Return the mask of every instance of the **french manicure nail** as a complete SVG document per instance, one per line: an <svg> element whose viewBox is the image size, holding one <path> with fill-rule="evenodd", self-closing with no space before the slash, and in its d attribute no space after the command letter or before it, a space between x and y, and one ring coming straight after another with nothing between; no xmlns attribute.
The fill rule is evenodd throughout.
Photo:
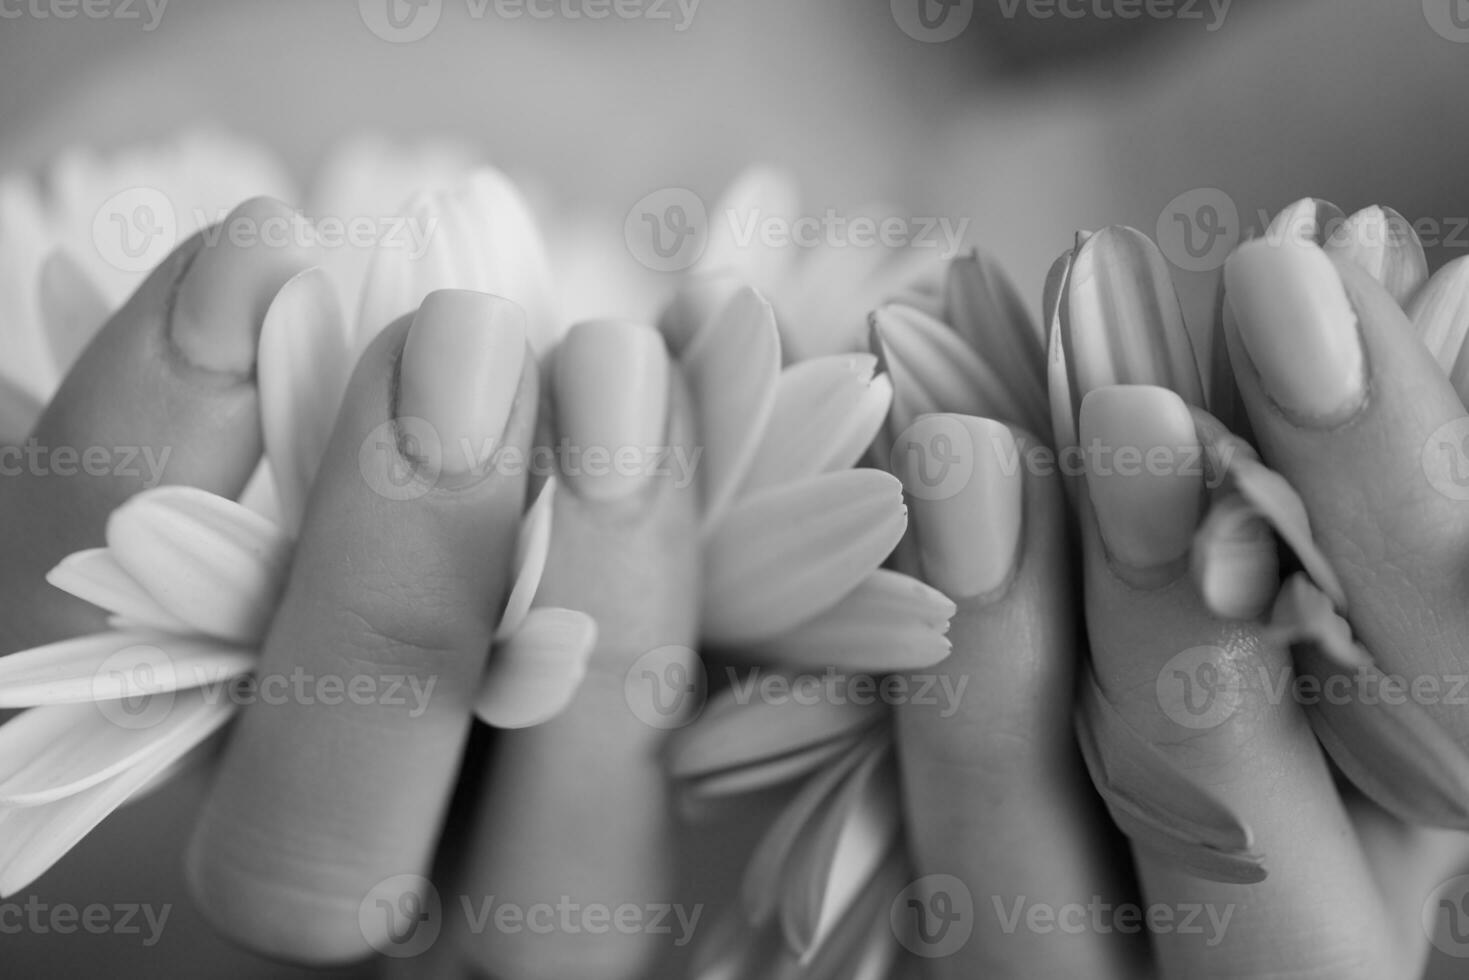
<svg viewBox="0 0 1469 980"><path fill-rule="evenodd" d="M400 367L397 418L423 420L436 436L441 456L439 473L451 479L468 475L482 475L484 465L502 445L504 432L517 398L527 351L526 315L519 306L501 297L467 290L440 290L428 293L415 316L405 341Z"/></svg>
<svg viewBox="0 0 1469 980"><path fill-rule="evenodd" d="M907 490L912 519L927 580L955 600L988 595L1004 586L1013 574L1019 555L1023 513L1024 484L1019 447L1009 427L994 420L958 415L931 415L920 418L904 436L920 451L902 453L904 473L899 474ZM956 454L973 462L969 477L950 492L933 492L945 484L934 484L928 469L934 461L950 460ZM947 442L951 447L946 454L940 447Z"/></svg>
<svg viewBox="0 0 1469 980"><path fill-rule="evenodd" d="M578 324L569 331L555 356L554 383L560 437L568 446L561 463L568 486L585 498L604 501L624 498L646 484L653 455L666 439L670 364L662 336L652 327L628 321L605 320Z"/></svg>
<svg viewBox="0 0 1469 980"><path fill-rule="evenodd" d="M286 205L269 197L256 197L237 206L219 228L211 230L190 263L178 287L170 317L171 342L187 361L199 368L217 373L247 375L253 370L259 332L270 303L283 285L311 264L305 236L294 232L304 226L305 219Z"/></svg>
<svg viewBox="0 0 1469 980"><path fill-rule="evenodd" d="M1298 426L1326 428L1349 419L1364 402L1366 388L1365 359L1358 333L1357 318L1333 262L1320 247L1288 239L1277 243L1261 240L1245 243L1230 257L1225 269L1226 289L1242 341L1268 395Z"/></svg>
<svg viewBox="0 0 1469 980"><path fill-rule="evenodd" d="M1179 396L1166 389L1149 386L1112 386L1091 391L1082 403L1080 426L1081 446L1086 466L1086 483L1102 539L1115 566L1130 571L1150 571L1168 566L1187 555L1202 513L1203 477L1199 464L1201 449L1190 409Z"/></svg>

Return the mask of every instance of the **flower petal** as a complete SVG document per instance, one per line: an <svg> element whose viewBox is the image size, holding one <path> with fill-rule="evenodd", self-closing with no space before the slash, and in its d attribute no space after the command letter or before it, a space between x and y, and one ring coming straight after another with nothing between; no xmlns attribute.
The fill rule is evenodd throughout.
<svg viewBox="0 0 1469 980"><path fill-rule="evenodd" d="M1372 206L1350 215L1323 244L1325 251L1354 263L1382 284L1400 305L1406 305L1428 279L1428 268L1423 246L1413 226L1398 212L1390 208Z"/></svg>
<svg viewBox="0 0 1469 980"><path fill-rule="evenodd" d="M200 637L187 637L144 631L107 631L39 646L0 658L0 708L15 708L135 697L222 683L255 668L259 657L252 651Z"/></svg>
<svg viewBox="0 0 1469 980"><path fill-rule="evenodd" d="M253 646L259 641L272 616L289 562L290 541L274 524L237 503L192 487L165 486L137 494L112 513L107 526L107 541L118 564L168 612L206 635Z"/></svg>
<svg viewBox="0 0 1469 980"><path fill-rule="evenodd" d="M688 376L703 445L705 528L715 528L730 506L766 432L773 409L780 370L780 342L771 306L756 291L742 286L685 353L683 363Z"/></svg>
<svg viewBox="0 0 1469 980"><path fill-rule="evenodd" d="M1224 619L1254 620L1272 605L1280 584L1277 544L1269 526L1239 493L1225 493L1215 500L1195 535L1191 553L1191 571L1196 586L1210 611Z"/></svg>
<svg viewBox="0 0 1469 980"><path fill-rule="evenodd" d="M757 792L787 783L823 769L829 764L843 757L859 739L855 736L846 736L783 755L776 756L690 780L685 785L682 796L688 813L699 813L701 806L711 800Z"/></svg>
<svg viewBox="0 0 1469 980"><path fill-rule="evenodd" d="M282 530L294 537L304 513L306 500L328 442L352 367L345 317L341 311L335 287L322 269L314 268L298 274L281 288L267 310L260 335L257 373L265 449L274 482Z"/></svg>
<svg viewBox="0 0 1469 980"><path fill-rule="evenodd" d="M1280 242L1293 238L1299 241L1324 246L1327 241L1346 221L1346 214L1338 207L1329 201L1308 197L1297 201L1283 209L1272 221L1264 234L1268 240Z"/></svg>
<svg viewBox="0 0 1469 980"><path fill-rule="evenodd" d="M571 703L581 682L596 641L596 623L589 615L573 610L546 607L531 610L516 633L493 649L475 707L476 716L489 725L506 729L530 727L552 719Z"/></svg>
<svg viewBox="0 0 1469 980"><path fill-rule="evenodd" d="M1078 740L1087 769L1113 820L1139 849L1148 850L1175 867L1211 881L1247 884L1265 880L1264 856L1253 852L1254 838L1248 825L1207 789L1200 787L1128 724L1102 693L1089 669L1081 682L1081 704L1076 723Z"/></svg>
<svg viewBox="0 0 1469 980"><path fill-rule="evenodd" d="M706 544L703 633L711 642L731 644L769 639L830 609L881 565L903 535L907 520L898 479L878 470L862 469L829 473L753 495L731 511Z"/></svg>
<svg viewBox="0 0 1469 980"><path fill-rule="evenodd" d="M88 344L110 315L111 307L100 289L70 252L63 248L53 252L41 268L39 308L53 366L58 378L66 374L84 347Z"/></svg>
<svg viewBox="0 0 1469 980"><path fill-rule="evenodd" d="M679 287L658 317L658 327L673 355L681 358L684 353L711 324L744 284L741 280L728 273L713 273L692 275Z"/></svg>
<svg viewBox="0 0 1469 980"><path fill-rule="evenodd" d="M790 948L806 963L829 937L879 869L898 838L900 829L900 807L896 766L887 747L871 753L850 776L796 852L789 867L780 910L782 929Z"/></svg>
<svg viewBox="0 0 1469 980"><path fill-rule="evenodd" d="M957 606L943 593L908 575L880 567L830 610L763 643L742 646L729 652L732 658L783 665L797 669L818 669L830 667L859 672L891 672L921 669L937 664L949 656L952 647L946 635Z"/></svg>
<svg viewBox="0 0 1469 980"><path fill-rule="evenodd" d="M779 484L853 466L868 447L886 416L891 403L892 387L886 376L874 377L878 359L869 354L834 355L797 363L780 373L770 423L746 474L740 493L742 497Z"/></svg>
<svg viewBox="0 0 1469 980"><path fill-rule="evenodd" d="M819 698L760 698L757 686L763 675L755 674L714 696L696 722L675 732L668 746L668 770L675 779L697 778L798 753L858 733L888 719L886 708L876 703L853 704L850 699Z"/></svg>
<svg viewBox="0 0 1469 980"><path fill-rule="evenodd" d="M155 718L151 712L128 715L118 702L62 704L31 708L0 727L0 807L33 806L54 802L90 788L151 757L156 752L168 752L180 739L194 746L220 728L233 715L234 705L207 697L201 692L188 692L178 697L169 694L167 709ZM140 727L129 727L129 717L136 717Z"/></svg>
<svg viewBox="0 0 1469 980"><path fill-rule="evenodd" d="M188 734L200 735L196 740L178 737L111 779L76 794L49 804L7 810L0 814L0 897L10 897L40 877L108 816L194 748L207 735L202 726Z"/></svg>
<svg viewBox="0 0 1469 980"><path fill-rule="evenodd" d="M63 559L45 577L50 584L100 608L136 624L166 632L182 634L192 632L188 625L162 608L118 563L110 549L104 547L74 552Z"/></svg>
<svg viewBox="0 0 1469 980"><path fill-rule="evenodd" d="M770 246L757 232L759 222L770 220L793 222L799 216L800 198L796 182L790 174L768 166L752 166L737 175L709 213L709 239L697 269L701 273L727 272L766 291L776 285L787 275L792 262L793 249Z"/></svg>
<svg viewBox="0 0 1469 980"><path fill-rule="evenodd" d="M1044 395L1045 350L1042 345L1043 331L1036 324L1026 304L997 260L986 252L975 250L950 262L945 288L946 321L988 365L1002 377L1012 379L1012 387Z"/></svg>
<svg viewBox="0 0 1469 980"><path fill-rule="evenodd" d="M1408 312L1421 340L1434 356L1462 399L1469 395L1469 358L1466 354L1465 340L1469 333L1469 256L1456 259L1439 269L1408 305Z"/></svg>
<svg viewBox="0 0 1469 980"><path fill-rule="evenodd" d="M521 629L538 590L549 554L556 480L554 476L547 478L536 499L523 518L518 532L514 566L516 577L507 600L495 638L496 642L504 642Z"/></svg>

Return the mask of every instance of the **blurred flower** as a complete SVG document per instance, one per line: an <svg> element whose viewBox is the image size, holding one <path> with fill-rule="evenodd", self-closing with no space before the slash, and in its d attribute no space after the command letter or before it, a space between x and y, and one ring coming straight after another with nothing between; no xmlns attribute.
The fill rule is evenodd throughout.
<svg viewBox="0 0 1469 980"><path fill-rule="evenodd" d="M0 894L12 894L39 876L106 816L156 779L227 722L238 703L229 694L259 666L258 651L288 572L294 540L358 350L397 316L410 312L434 289L499 287L514 300L526 296L538 312L541 344L549 344L556 328L544 305L549 281L524 210L503 176L480 170L413 199L411 213L433 216L443 237L419 259L401 260L395 248L380 246L370 266L356 328L350 331L339 300L341 286L318 267L291 279L271 303L261 330L257 368L266 456L242 504L195 488L168 486L139 493L110 515L104 547L68 555L47 577L51 583L112 613L111 629L0 658L0 706L29 708L0 729ZM522 524L513 581L475 712L488 723L514 728L547 721L571 702L595 640L595 623L578 611L532 607L549 547L554 482L547 481ZM498 264L493 284L475 261L506 254L517 260Z"/></svg>

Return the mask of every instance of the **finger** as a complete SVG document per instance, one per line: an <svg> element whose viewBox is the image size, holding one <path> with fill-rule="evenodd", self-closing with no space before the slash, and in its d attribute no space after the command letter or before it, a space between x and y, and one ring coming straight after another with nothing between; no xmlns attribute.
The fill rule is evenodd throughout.
<svg viewBox="0 0 1469 980"><path fill-rule="evenodd" d="M1155 947L1164 977L1390 977L1382 904L1323 757L1299 705L1287 693L1291 673L1286 651L1263 641L1256 624L1216 620L1207 613L1187 573L1187 554L1204 502L1199 443L1190 411L1179 397L1160 387L1110 387L1088 393L1081 410L1082 445L1089 447L1083 518L1087 618L1099 702L1116 723L1088 731L1111 741L1098 753L1112 763L1093 772L1119 821L1140 813L1156 828L1150 834L1129 823ZM1263 855L1264 880L1244 883L1206 879L1190 868L1206 868L1218 878L1221 864L1246 880L1256 860L1247 854ZM1221 856L1181 842L1227 838L1234 828L1240 843Z"/></svg>
<svg viewBox="0 0 1469 980"><path fill-rule="evenodd" d="M300 248L237 244L236 236L203 232L178 248L108 322L68 374L26 443L5 450L0 466L0 540L8 557L0 566L0 591L12 601L0 633L0 650L15 650L101 626L97 610L45 584L44 574L68 553L102 544L105 520L112 510L137 491L161 483L191 484L234 498L243 487L261 454L261 437L254 383L255 343L267 306L281 286L307 264ZM279 202L259 197L236 207L225 223L280 221L293 213Z"/></svg>
<svg viewBox="0 0 1469 980"><path fill-rule="evenodd" d="M1080 763L1072 730L1074 671L1078 658L1072 575L1062 488L1057 472L1028 471L1021 458L1033 441L997 422L961 416L927 416L915 425L910 436L925 445L945 431L957 447L972 446L973 474L954 496L934 500L915 479L905 479L926 578L956 601L959 610L950 629L953 655L927 672L946 696L899 704L895 716L909 846L917 869L935 889L963 887L973 911L973 933L957 951L944 947L947 933L914 930L930 959L930 977L1041 976L1135 977L1146 950L1136 936L1087 928L1045 931L1016 928L1009 910L1025 903L1057 909L1125 898L1132 892L1131 871L1115 857L1122 850Z"/></svg>
<svg viewBox="0 0 1469 980"><path fill-rule="evenodd" d="M640 468L657 446L686 453L692 429L685 397L656 330L638 324L604 322L576 325L556 353L553 390L559 462L568 491L556 494L550 554L536 603L584 610L598 622L598 641L578 695L562 715L544 726L501 734L478 811L471 821L461 895L477 909L487 900L524 911L564 906L615 911L632 905L643 911L673 902L672 836L674 828L659 753L664 734L629 709L624 678L643 654L691 660L697 625L699 561L693 488L671 475L645 476ZM516 929L468 929L458 920L460 944L472 962L491 977L612 980L643 975L667 936L617 925L599 929L567 929L535 923ZM593 460L620 460L629 452L637 464L599 473Z"/></svg>
<svg viewBox="0 0 1469 980"><path fill-rule="evenodd" d="M1266 460L1295 486L1307 505L1316 537L1342 580L1353 630L1387 673L1448 683L1465 675L1467 655L1462 639L1469 631L1464 558L1469 552L1469 512L1456 488L1453 466L1469 421L1452 387L1386 290L1349 262L1333 262L1316 246L1291 238L1278 243L1249 243L1230 259L1226 282L1238 329L1230 344L1240 392ZM1464 745L1469 738L1469 715L1440 697L1427 704L1428 711Z"/></svg>
<svg viewBox="0 0 1469 980"><path fill-rule="evenodd" d="M265 643L253 699L233 734L189 851L190 881L207 914L228 934L271 955L313 963L353 960L379 948L392 921L374 913L377 901L394 910L419 900L469 730L473 700L506 593L525 490L522 474L497 466L490 452L527 450L535 424L538 370L527 346L523 311L505 300L464 290L430 293L413 320L396 322L368 349L356 370L311 496L288 584Z"/></svg>

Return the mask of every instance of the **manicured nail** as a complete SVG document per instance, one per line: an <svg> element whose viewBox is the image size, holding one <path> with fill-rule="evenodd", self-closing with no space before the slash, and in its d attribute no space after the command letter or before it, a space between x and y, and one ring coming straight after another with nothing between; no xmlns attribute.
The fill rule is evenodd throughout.
<svg viewBox="0 0 1469 980"><path fill-rule="evenodd" d="M1287 239L1277 243L1261 240L1245 243L1230 257L1225 269L1226 288L1243 344L1259 375L1266 393L1298 426L1328 427L1349 419L1363 403L1366 389L1365 360L1358 332L1357 318L1332 260L1317 246Z"/></svg>
<svg viewBox="0 0 1469 980"><path fill-rule="evenodd" d="M914 527L927 581L957 601L990 594L1005 585L1013 574L1019 556L1023 511L1023 477L1020 452L1010 428L998 421L959 415L928 415L918 420L904 436L916 451L904 451L900 457ZM961 467L973 463L967 479L950 488L947 478L934 482L934 462L950 466L957 458Z"/></svg>
<svg viewBox="0 0 1469 980"><path fill-rule="evenodd" d="M1428 268L1423 246L1413 226L1399 213L1393 209L1374 206L1359 211L1348 217L1326 241L1322 247L1330 254L1345 258L1364 270L1384 286L1400 305L1406 305L1428 279Z"/></svg>
<svg viewBox="0 0 1469 980"><path fill-rule="evenodd" d="M516 304L497 296L465 290L438 290L427 295L414 318L402 354L396 415L400 419L422 419L437 438L440 454L438 474L452 479L469 475L482 476L494 452L499 449L519 391L527 349L526 313Z"/></svg>
<svg viewBox="0 0 1469 980"><path fill-rule="evenodd" d="M286 282L311 265L304 217L273 198L257 197L238 205L218 227L205 231L205 241L192 259L178 287L171 314L171 336L176 349L194 366L212 372L246 375L253 369L259 332L271 300Z"/></svg>
<svg viewBox="0 0 1469 980"><path fill-rule="evenodd" d="M1083 401L1080 424L1081 446L1086 465L1087 487L1104 544L1115 565L1124 570L1147 571L1166 567L1187 555L1200 519L1203 502L1203 476L1200 468L1201 450L1190 409L1174 392L1151 386L1112 386L1091 391Z"/></svg>
<svg viewBox="0 0 1469 980"><path fill-rule="evenodd" d="M665 443L668 411L669 362L662 336L650 326L627 321L604 320L578 324L570 330L556 353L554 374L558 427L561 440L568 444L561 463L568 486L583 497L596 500L622 499L646 484L659 447Z"/></svg>
<svg viewBox="0 0 1469 980"><path fill-rule="evenodd" d="M1149 237L1132 228L1109 227L1090 236L1077 249L1060 298L1061 352L1069 372L1066 390L1052 393L1053 413L1074 412L1089 391L1112 384L1153 384L1176 390L1188 404L1204 405L1203 382L1166 259ZM1058 434L1068 427L1058 422Z"/></svg>

